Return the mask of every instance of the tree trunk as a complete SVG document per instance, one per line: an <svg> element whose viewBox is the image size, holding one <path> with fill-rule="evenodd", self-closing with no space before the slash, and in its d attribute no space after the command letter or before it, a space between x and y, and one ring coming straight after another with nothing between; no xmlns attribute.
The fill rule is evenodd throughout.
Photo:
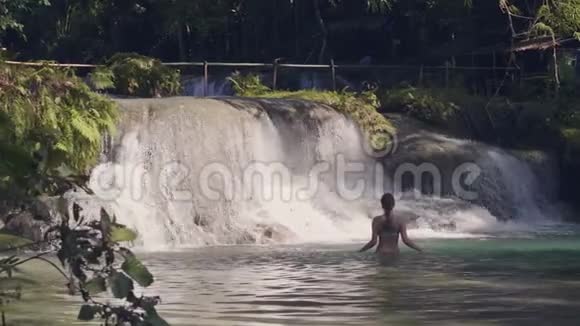
<svg viewBox="0 0 580 326"><path fill-rule="evenodd" d="M316 18L318 22L320 29L322 41L318 59L319 64L323 64L325 55L327 44L328 32L324 21L321 14L320 7L320 0L313 0Z"/></svg>

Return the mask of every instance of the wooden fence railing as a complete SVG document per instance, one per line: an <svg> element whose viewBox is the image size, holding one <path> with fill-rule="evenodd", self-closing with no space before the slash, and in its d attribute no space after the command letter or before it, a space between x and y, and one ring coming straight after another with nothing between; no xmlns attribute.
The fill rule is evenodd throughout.
<svg viewBox="0 0 580 326"><path fill-rule="evenodd" d="M338 69L359 70L370 70L413 69L419 71L419 80L423 79L423 71L428 69L431 70L440 70L445 72L445 87L449 87L451 71L474 71L513 72L519 72L520 68L510 67L489 67L467 66L452 66L448 64L441 66L415 65L383 65L347 64L335 64L334 60L330 60L330 64L284 64L276 60L271 63L241 63L219 62L164 62L163 65L174 67L199 67L203 68L203 87L204 95L208 94L209 67L253 68L272 69L272 81L273 89L277 89L279 72L279 68L288 68L309 69L324 70L328 69L332 82L333 89L336 90L337 86L337 79L336 72ZM85 68L94 69L101 65L87 64L72 64L44 62L32 62L4 61L5 64L28 66L46 66L77 68Z"/></svg>

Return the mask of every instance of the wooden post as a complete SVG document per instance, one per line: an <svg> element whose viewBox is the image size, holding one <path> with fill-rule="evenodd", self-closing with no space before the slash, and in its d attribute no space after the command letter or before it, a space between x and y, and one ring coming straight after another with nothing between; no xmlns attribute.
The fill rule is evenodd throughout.
<svg viewBox="0 0 580 326"><path fill-rule="evenodd" d="M450 80L450 70L449 63L450 62L446 61L445 66L445 87L448 88L449 88Z"/></svg>
<svg viewBox="0 0 580 326"><path fill-rule="evenodd" d="M278 58L274 60L273 67L273 90L276 90L277 88L278 71L279 59L280 58Z"/></svg>
<svg viewBox="0 0 580 326"><path fill-rule="evenodd" d="M204 79L203 80L203 95L204 97L208 96L208 62L206 61L204 61L203 66Z"/></svg>
<svg viewBox="0 0 580 326"><path fill-rule="evenodd" d="M423 84L424 76L424 68L423 63L420 67L418 81L418 85L420 88Z"/></svg>
<svg viewBox="0 0 580 326"><path fill-rule="evenodd" d="M336 69L334 59L332 59L330 60L330 64L332 83L333 91L336 91L337 87L336 78Z"/></svg>

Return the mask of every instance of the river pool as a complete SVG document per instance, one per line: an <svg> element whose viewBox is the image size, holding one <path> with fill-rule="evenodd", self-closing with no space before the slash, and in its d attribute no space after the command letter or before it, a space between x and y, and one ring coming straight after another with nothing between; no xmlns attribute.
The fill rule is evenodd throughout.
<svg viewBox="0 0 580 326"><path fill-rule="evenodd" d="M526 325L534 324L575 325L580 324L580 235L572 234L534 235L511 238L449 239L435 239L418 241L428 252L420 255L405 249L397 260L384 261L371 253L360 254L355 252L359 244L217 247L168 252L140 253L141 257L158 279L146 293L162 296L163 302L159 310L172 325L414 325ZM74 322L80 301L66 295L63 280L49 268L34 264L28 273L41 276L43 284L24 292L24 302L16 304L7 316L10 325L69 325Z"/></svg>

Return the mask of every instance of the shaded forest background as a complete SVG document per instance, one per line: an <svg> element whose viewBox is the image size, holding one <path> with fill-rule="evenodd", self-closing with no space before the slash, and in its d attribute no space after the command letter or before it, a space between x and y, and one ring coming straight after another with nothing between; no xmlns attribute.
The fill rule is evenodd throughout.
<svg viewBox="0 0 580 326"><path fill-rule="evenodd" d="M135 52L168 61L270 61L276 58L298 63L327 63L331 57L340 62L427 64L439 64L451 58L458 64L475 64L491 66L493 59L492 52L502 53L514 40L526 40L535 36L574 37L580 24L580 0L548 1L520 0L341 0L61 0L2 0L0 4L0 41L10 57L25 60L40 59L79 63L96 63L119 52ZM509 50L495 57L497 65L509 63ZM545 64L541 59L536 64Z"/></svg>

